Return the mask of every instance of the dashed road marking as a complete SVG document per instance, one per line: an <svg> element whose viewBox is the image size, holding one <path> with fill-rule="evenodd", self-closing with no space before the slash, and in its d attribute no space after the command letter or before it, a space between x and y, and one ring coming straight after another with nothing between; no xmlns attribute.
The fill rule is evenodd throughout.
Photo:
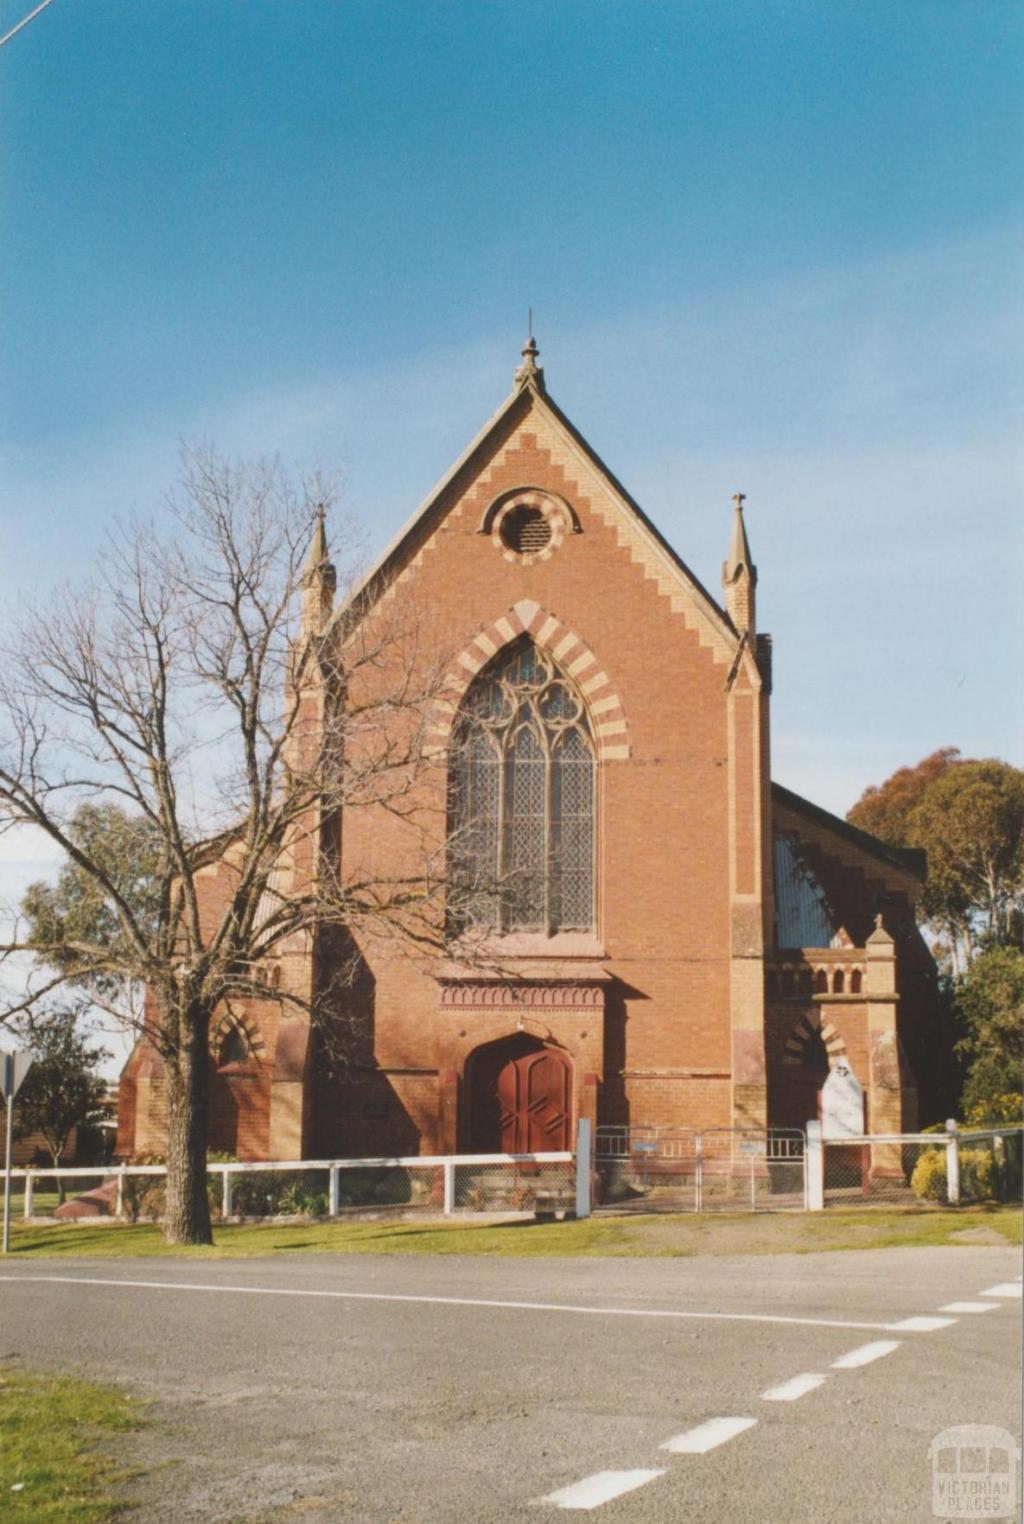
<svg viewBox="0 0 1024 1524"><path fill-rule="evenodd" d="M976 1314L994 1310L998 1304L994 1302L984 1302L967 1300L951 1302L940 1307L939 1311L943 1313L968 1314Z"/></svg>
<svg viewBox="0 0 1024 1524"><path fill-rule="evenodd" d="M663 1443L659 1448L673 1454L704 1454L757 1424L758 1419L750 1417L719 1417L707 1421Z"/></svg>
<svg viewBox="0 0 1024 1524"><path fill-rule="evenodd" d="M615 1471L601 1471L543 1497L538 1502L552 1505L565 1510L591 1510L640 1487L664 1474L664 1468Z"/></svg>
<svg viewBox="0 0 1024 1524"><path fill-rule="evenodd" d="M821 1386L827 1379L825 1374L803 1373L777 1386L770 1388L761 1394L762 1400L776 1402L787 1402L796 1400Z"/></svg>
<svg viewBox="0 0 1024 1524"><path fill-rule="evenodd" d="M460 1297L321 1289L135 1280L89 1276L18 1274L0 1274L0 1287L7 1283L28 1282L152 1290L284 1297L472 1307L597 1316L703 1321L714 1321L850 1329L869 1331L888 1331L900 1326L887 1323L750 1313L601 1306Z"/></svg>
<svg viewBox="0 0 1024 1524"><path fill-rule="evenodd" d="M1008 1282L996 1285L981 1292L981 1296L1008 1298L1021 1298L1024 1288L1020 1282Z"/></svg>
<svg viewBox="0 0 1024 1524"><path fill-rule="evenodd" d="M896 1323L886 1325L891 1332L925 1332L934 1331L954 1325L956 1318L932 1316L913 1316Z"/></svg>
<svg viewBox="0 0 1024 1524"><path fill-rule="evenodd" d="M859 1368L893 1352L900 1347L900 1341L892 1340L885 1340L869 1343L851 1351L832 1363L832 1368L842 1370Z"/></svg>

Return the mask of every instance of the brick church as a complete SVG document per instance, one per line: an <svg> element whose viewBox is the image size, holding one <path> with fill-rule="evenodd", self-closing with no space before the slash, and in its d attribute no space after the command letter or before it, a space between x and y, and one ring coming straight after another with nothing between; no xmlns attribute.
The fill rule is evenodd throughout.
<svg viewBox="0 0 1024 1524"><path fill-rule="evenodd" d="M737 494L718 602L687 567L548 394L531 338L507 399L378 562L366 582L376 600L426 609L448 673L428 730L447 822L450 883L464 887L461 916L495 951L492 966L458 951L412 956L385 938L363 937L347 1004L354 1045L343 1066L328 1062L313 1023L285 1002L258 1001L216 1026L211 1043L211 1146L247 1158L314 1158L559 1149L570 1146L576 1120L673 1128L799 1127L816 1114L828 1068L843 1058L863 1084L869 1131L903 1131L935 1119L940 1038L932 1028L934 965L914 921L925 868L921 854L887 846L770 780L771 638L756 627L757 575ZM128 1156L163 1150L165 1115L160 1057L140 1041L121 1076L119 1153ZM344 627L322 533L312 548L302 607L305 637L325 640ZM340 822L340 853L354 865L401 854L396 823L363 809ZM311 998L331 975L327 937L287 952L285 979Z"/></svg>

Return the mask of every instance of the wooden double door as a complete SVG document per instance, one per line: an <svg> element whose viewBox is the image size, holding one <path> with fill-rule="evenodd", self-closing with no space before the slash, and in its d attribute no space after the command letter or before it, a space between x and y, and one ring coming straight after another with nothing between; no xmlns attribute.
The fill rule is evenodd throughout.
<svg viewBox="0 0 1024 1524"><path fill-rule="evenodd" d="M482 1048L471 1056L467 1070L468 1094L468 1151L476 1153L527 1153L568 1150L571 1146L571 1063L563 1053L524 1034Z"/></svg>

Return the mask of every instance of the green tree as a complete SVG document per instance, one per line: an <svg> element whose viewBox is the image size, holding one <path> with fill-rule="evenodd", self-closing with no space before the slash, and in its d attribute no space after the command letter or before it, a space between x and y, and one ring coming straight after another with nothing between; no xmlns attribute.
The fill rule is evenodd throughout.
<svg viewBox="0 0 1024 1524"><path fill-rule="evenodd" d="M929 786L960 760L959 748L943 747L934 752L913 767L900 768L880 786L870 785L847 814L847 821L885 842L896 847L915 845L910 839L909 830L910 814L921 802Z"/></svg>
<svg viewBox="0 0 1024 1524"><path fill-rule="evenodd" d="M956 747L939 749L914 767L901 768L880 786L868 788L846 816L853 823L893 845L924 848L928 859L928 877L919 908L935 934L937 949L947 951L954 971L963 972L979 947L1020 943L1024 904L1024 772L998 760L962 760Z"/></svg>
<svg viewBox="0 0 1024 1524"><path fill-rule="evenodd" d="M908 818L911 844L925 848L928 855L928 877L922 904L925 915L945 924L961 939L969 957L977 946L1006 946L1019 938L1020 915L1024 905L1024 772L998 760L963 761L947 769L930 784Z"/></svg>
<svg viewBox="0 0 1024 1524"><path fill-rule="evenodd" d="M38 881L29 886L20 905L27 925L27 941L48 948L47 962L58 974L59 983L70 973L72 983L86 992L92 1000L130 1021L136 1013L139 991L126 985L123 971L129 950L113 901L94 874L77 862L66 860L54 884ZM68 825L69 840L99 868L132 911L139 925L151 933L159 917L160 840L152 823L142 815L131 816L115 802L86 803L79 806ZM94 953L86 960L81 953L86 947Z"/></svg>
<svg viewBox="0 0 1024 1524"><path fill-rule="evenodd" d="M961 1102L968 1121L1022 1122L1024 1074L1024 952L1011 946L993 946L977 955L966 972L957 982L955 1002L965 1033L958 1049L969 1064Z"/></svg>
<svg viewBox="0 0 1024 1524"><path fill-rule="evenodd" d="M81 1026L84 1006L36 1010L24 1024L23 1037L35 1057L15 1102L15 1132L23 1137L38 1131L43 1137L55 1168L59 1168L74 1129L97 1124L103 1118L106 1084L97 1072L99 1064L110 1056L103 1048L90 1046ZM64 1200L63 1184L58 1180L60 1200Z"/></svg>

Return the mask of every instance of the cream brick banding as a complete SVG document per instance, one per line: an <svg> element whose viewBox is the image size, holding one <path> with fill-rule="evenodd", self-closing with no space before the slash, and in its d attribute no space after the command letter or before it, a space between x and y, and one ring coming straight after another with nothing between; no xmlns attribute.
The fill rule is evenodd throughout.
<svg viewBox="0 0 1024 1524"><path fill-rule="evenodd" d="M576 680L592 717L599 763L629 760L628 722L619 696L606 672L600 668L582 682L577 675L598 667L596 656L581 637L534 602L524 599L480 632L457 655L443 685L446 695L432 704L426 733L439 744L447 743L459 706L472 680L494 654L526 633ZM568 653L575 653L567 666L564 659Z"/></svg>

